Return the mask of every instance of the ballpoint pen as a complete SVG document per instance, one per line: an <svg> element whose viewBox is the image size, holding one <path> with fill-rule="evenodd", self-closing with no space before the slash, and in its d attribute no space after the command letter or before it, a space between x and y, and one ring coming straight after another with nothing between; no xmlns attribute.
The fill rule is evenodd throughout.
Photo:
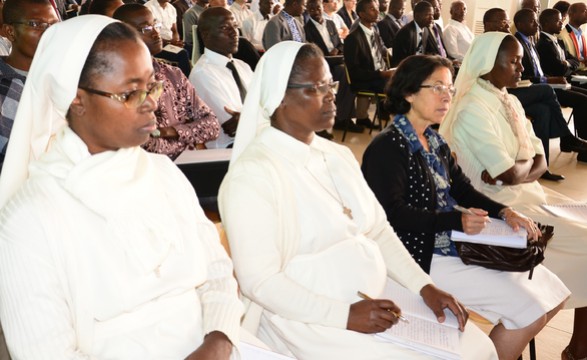
<svg viewBox="0 0 587 360"><path fill-rule="evenodd" d="M387 311L391 313L395 316L400 320L404 322L409 324L409 320L404 317L400 314L394 311L387 309ZM360 291L357 291L357 295L361 298L365 300L373 300L372 298L365 294Z"/></svg>
<svg viewBox="0 0 587 360"><path fill-rule="evenodd" d="M454 205L453 208L458 211L465 214L472 215L477 215L469 209L463 207L458 205ZM488 218L488 222L491 222L491 219Z"/></svg>

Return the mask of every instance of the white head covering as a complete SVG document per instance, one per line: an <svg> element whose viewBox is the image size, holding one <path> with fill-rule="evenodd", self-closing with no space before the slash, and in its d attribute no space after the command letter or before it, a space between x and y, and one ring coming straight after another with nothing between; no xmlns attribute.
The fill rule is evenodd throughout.
<svg viewBox="0 0 587 360"><path fill-rule="evenodd" d="M65 117L71 103L75 97L81 72L94 41L103 28L116 20L100 15L85 15L55 25L46 30L39 43L22 94L10 138L0 180L0 209L18 189L28 176L28 163L39 158L47 149L53 136L66 124Z"/></svg>
<svg viewBox="0 0 587 360"><path fill-rule="evenodd" d="M465 96L480 77L487 74L493 69L499 48L504 38L511 34L500 32L488 32L478 36L474 39L465 56L462 64L460 68L454 85L457 90L456 94L453 98L451 109L443 121L440 128L441 134L447 139L451 138L452 125L457 118L458 110L458 106L463 96Z"/></svg>
<svg viewBox="0 0 587 360"><path fill-rule="evenodd" d="M296 55L304 43L289 41L283 41L271 47L263 56L257 66L242 109L232 154L231 163L234 163L248 145L262 129L270 125L270 117L278 107L284 97L291 71Z"/></svg>
<svg viewBox="0 0 587 360"><path fill-rule="evenodd" d="M464 96L468 94L473 85L477 83L499 99L502 103L505 110L505 115L515 137L517 138L519 146L517 160L526 160L535 156L535 152L525 127L525 116L516 111L513 104L514 100L508 93L506 89L498 89L490 83L480 79L480 77L487 74L493 69L498 53L499 48L506 36L511 36L511 34L499 32L488 32L479 36L473 41L471 46L466 54L455 83L457 94L453 100L453 106L442 123L440 129L440 133L450 142L452 141L454 125L462 108L468 105L461 101Z"/></svg>

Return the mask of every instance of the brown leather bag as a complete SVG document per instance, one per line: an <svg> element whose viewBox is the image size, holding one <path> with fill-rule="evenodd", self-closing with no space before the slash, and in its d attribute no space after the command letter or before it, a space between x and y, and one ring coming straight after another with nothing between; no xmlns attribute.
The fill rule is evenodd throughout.
<svg viewBox="0 0 587 360"><path fill-rule="evenodd" d="M554 227L550 225L542 225L538 223L538 226L541 231L542 235L538 240L528 241L528 245L526 249L521 249L498 246L460 242L455 242L457 251L462 261L467 265L476 265L491 269L505 271L522 272L529 271L529 279L531 279L534 267L540 264L544 259L544 254L548 241L554 236Z"/></svg>

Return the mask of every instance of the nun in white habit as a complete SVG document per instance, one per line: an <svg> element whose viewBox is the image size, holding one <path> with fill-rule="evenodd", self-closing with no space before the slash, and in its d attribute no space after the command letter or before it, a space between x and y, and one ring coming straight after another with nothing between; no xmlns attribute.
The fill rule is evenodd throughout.
<svg viewBox="0 0 587 360"><path fill-rule="evenodd" d="M437 288L411 257L386 220L385 213L362 177L358 164L347 148L315 136L314 132L330 127L335 117L334 93L336 86L320 51L314 45L285 41L274 46L263 56L255 72L241 115L229 171L222 184L219 199L220 211L228 236L240 288L248 302L243 326L275 350L302 359L427 359L427 355L380 340L373 336L398 322L390 311L402 311L390 300L361 300L357 295L358 289L376 298L381 294L389 276L424 299L438 315L447 306L460 318L463 359L496 359L495 349L487 336L472 324L465 325L467 311L453 297Z"/></svg>
<svg viewBox="0 0 587 360"><path fill-rule="evenodd" d="M150 54L136 31L126 25L102 16L86 15L52 26L42 37L24 89L0 182L0 314L11 356L16 359L228 359L238 338L242 305L238 299L230 260L221 246L214 225L207 220L188 181L167 157L148 153L139 147L156 127L154 111L162 87L154 80Z"/></svg>

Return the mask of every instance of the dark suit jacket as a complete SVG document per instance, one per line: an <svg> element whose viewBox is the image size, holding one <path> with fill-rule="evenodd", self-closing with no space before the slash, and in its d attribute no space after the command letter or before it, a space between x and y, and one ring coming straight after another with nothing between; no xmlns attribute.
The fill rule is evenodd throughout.
<svg viewBox="0 0 587 360"><path fill-rule="evenodd" d="M418 48L416 28L415 22L411 21L398 31L394 40L391 64L392 67L396 67L402 60L409 56L416 54ZM422 28L422 41L424 54L431 55L440 55L438 45L434 37L429 28Z"/></svg>
<svg viewBox="0 0 587 360"><path fill-rule="evenodd" d="M325 56L328 56L329 54L328 50L320 32L316 27L312 20L308 20L304 26L304 28L306 35L306 41L310 43L314 43L321 49ZM333 21L329 20L325 20L327 29L331 40L335 48L342 52L344 47L342 42L338 34L337 28Z"/></svg>
<svg viewBox="0 0 587 360"><path fill-rule="evenodd" d="M536 72L536 66L535 66L531 56L531 49L534 49L537 55L538 53L533 45L528 46L528 45L523 39L520 33L516 31L515 37L517 38L523 49L524 54L522 60L522 64L524 68L522 75L522 79L527 79L534 83L540 83L541 81L540 77L535 76Z"/></svg>
<svg viewBox="0 0 587 360"><path fill-rule="evenodd" d="M346 10L343 5L343 7L342 8L338 10L337 14L340 15L347 27L348 28L350 29L352 25L358 17L358 16L355 11L352 11L352 18L351 18Z"/></svg>
<svg viewBox="0 0 587 360"><path fill-rule="evenodd" d="M401 28L399 24L386 15L382 20L378 22L377 27L379 28L380 34L384 43L387 48L392 48L395 37L398 32Z"/></svg>
<svg viewBox="0 0 587 360"><path fill-rule="evenodd" d="M564 53L564 58L557 49L557 46L551 38L543 34L542 35L536 45L536 49L540 58L541 66L545 74L549 76L562 76L569 77L572 73L576 71L580 64L579 60L569 54L561 40L558 41L558 47L562 49Z"/></svg>
<svg viewBox="0 0 587 360"><path fill-rule="evenodd" d="M370 46L365 34L360 26L351 31L345 40L344 45L344 58L351 80L352 87L357 88L360 83L369 82L376 80L381 79L380 72L374 69L374 60L371 54ZM380 41L383 59L388 59L386 49L381 39L376 26L372 26L375 33L375 37Z"/></svg>

